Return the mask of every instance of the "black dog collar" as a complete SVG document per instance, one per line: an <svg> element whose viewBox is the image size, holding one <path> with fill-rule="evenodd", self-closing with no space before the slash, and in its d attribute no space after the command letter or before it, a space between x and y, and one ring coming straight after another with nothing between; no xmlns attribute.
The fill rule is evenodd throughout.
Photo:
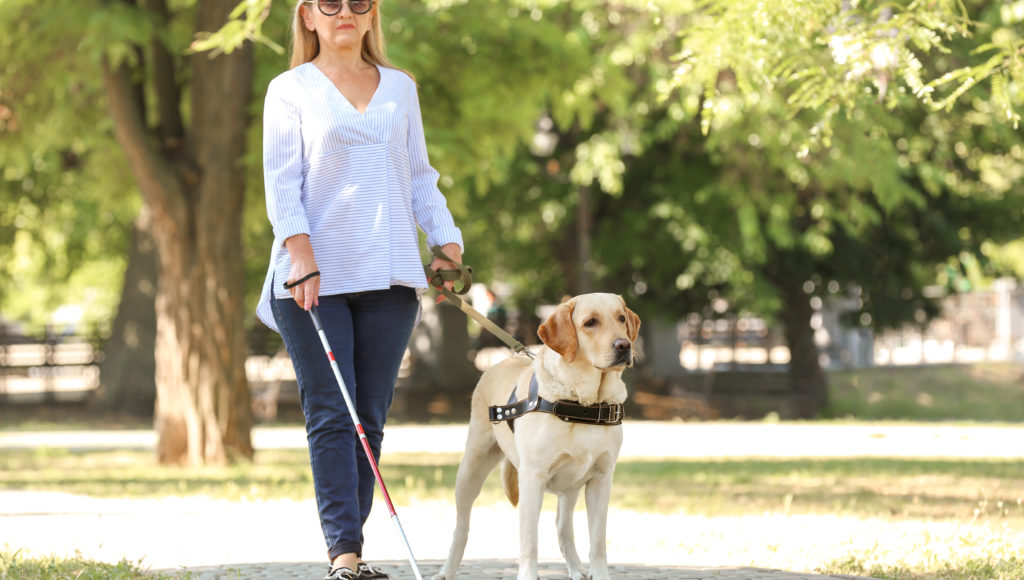
<svg viewBox="0 0 1024 580"><path fill-rule="evenodd" d="M561 400L551 402L538 396L539 385L535 373L531 378L528 398L519 401L515 401L516 391L514 386L507 404L503 405L489 406L489 412L490 420L494 423L506 421L510 428L514 432L514 420L526 413L537 411L550 413L567 422L601 425L618 425L622 423L623 414L623 405L618 403L600 403L592 405L583 405L575 401Z"/></svg>

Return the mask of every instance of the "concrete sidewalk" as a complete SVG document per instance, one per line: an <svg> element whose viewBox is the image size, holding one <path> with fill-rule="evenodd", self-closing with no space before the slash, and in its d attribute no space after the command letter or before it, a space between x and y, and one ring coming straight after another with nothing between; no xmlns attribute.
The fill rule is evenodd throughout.
<svg viewBox="0 0 1024 580"><path fill-rule="evenodd" d="M677 566L613 565L610 570L611 576L619 580L806 580L820 579L871 580L863 577L844 575L820 575L761 568L688 567ZM214 567L204 567L189 569L194 580L223 580L240 578L262 580L321 579L326 572L326 566L319 564L297 563L278 563L274 564L250 564L242 566ZM474 560L465 562L458 570L460 580L515 580L518 566L512 560ZM377 563L395 580L410 580L416 578L408 562L386 561ZM563 563L546 562L540 564L540 578L545 580L568 578L566 568ZM428 580L441 569L442 560L418 562L423 579ZM172 574L176 570L163 570Z"/></svg>
<svg viewBox="0 0 1024 580"><path fill-rule="evenodd" d="M113 563L124 559L157 570L194 572L199 578L262 578L286 580L301 578L319 580L325 574L326 556L314 500L233 501L194 496L135 499L87 497L60 492L0 491L0 549L80 557ZM618 579L692 578L689 573L730 580L811 578L805 573L762 572L760 568L809 569L838 555L865 550L878 538L877 522L827 516L750 515L714 518L681 514L655 514L612 509L609 514L608 553ZM465 578L473 579L514 577L518 552L518 516L513 506L502 504L476 506L465 556ZM417 558L433 573L447 554L455 519L451 502L396 498L398 514ZM413 577L406 561L407 555L381 502L377 501L365 526L367 560L389 564L397 579ZM538 528L539 561L546 562L544 578L566 578L557 539L554 509L541 512ZM579 554L588 554L585 510L574 513ZM547 507L553 507L553 497L548 496Z"/></svg>

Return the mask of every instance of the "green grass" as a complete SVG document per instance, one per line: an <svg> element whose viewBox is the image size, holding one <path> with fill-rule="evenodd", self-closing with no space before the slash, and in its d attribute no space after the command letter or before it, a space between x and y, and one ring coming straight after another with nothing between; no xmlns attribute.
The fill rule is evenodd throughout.
<svg viewBox="0 0 1024 580"><path fill-rule="evenodd" d="M170 575L153 573L142 569L139 565L123 560L116 564L91 561L80 557L65 558L52 555L40 556L31 556L18 552L0 552L0 580L167 580L171 579L180 580L193 578L190 573Z"/></svg>
<svg viewBox="0 0 1024 580"><path fill-rule="evenodd" d="M945 567L940 566L929 571L911 570L898 566L879 564L868 564L861 558L853 556L833 563L817 571L827 574L841 574L856 575L891 580L1021 580L1024 576L1024 558L1012 557L1005 560L996 558L983 560L974 558L968 558Z"/></svg>
<svg viewBox="0 0 1024 580"><path fill-rule="evenodd" d="M710 461L637 462L620 464L615 480L617 502L621 507L640 511L677 512L711 516L772 512L843 515L863 517L964 518L987 515L1024 520L1024 465L1017 461L987 460L940 460L855 458L851 459L749 459Z"/></svg>
<svg viewBox="0 0 1024 580"><path fill-rule="evenodd" d="M1016 524L1024 522L1024 463L1017 460L877 458L809 459L739 459L711 460L620 461L616 469L612 507L642 512L719 516L755 513L832 514L862 517L953 518L995 517ZM189 469L157 465L151 453L140 451L103 451L73 452L55 449L0 451L0 489L48 490L102 497L127 497L144 498L199 495L232 500L309 499L313 497L308 455L304 450L261 451L252 463L217 468ZM380 466L392 496L401 503L430 500L451 501L459 458L458 454L393 454L384 456ZM479 502L486 505L505 502L496 471L487 481Z"/></svg>
<svg viewBox="0 0 1024 580"><path fill-rule="evenodd" d="M222 467L190 468L159 465L151 452L139 450L114 450L75 452L57 447L0 451L0 488L17 489L48 490L102 497L150 498L155 497L201 495L225 499L273 499L282 498L299 499L312 497L312 479L306 450L261 451L254 462Z"/></svg>
<svg viewBox="0 0 1024 580"><path fill-rule="evenodd" d="M853 417L859 420L894 420L927 421L940 420L1018 422L1024 415L1024 369L1020 365L1008 363L985 363L972 365L942 365L922 367L882 367L844 372L829 372L828 377L831 401L829 415L833 417Z"/></svg>

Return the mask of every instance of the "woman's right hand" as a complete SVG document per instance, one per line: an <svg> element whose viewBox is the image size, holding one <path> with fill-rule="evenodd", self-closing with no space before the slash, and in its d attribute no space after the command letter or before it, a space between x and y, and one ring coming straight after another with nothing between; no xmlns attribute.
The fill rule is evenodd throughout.
<svg viewBox="0 0 1024 580"><path fill-rule="evenodd" d="M318 270L309 237L306 233L290 237L284 242L290 257L291 267L287 282L290 283L301 279ZM312 306L318 305L318 300L320 281L320 276L313 276L304 282L289 289L297 304L307 312Z"/></svg>

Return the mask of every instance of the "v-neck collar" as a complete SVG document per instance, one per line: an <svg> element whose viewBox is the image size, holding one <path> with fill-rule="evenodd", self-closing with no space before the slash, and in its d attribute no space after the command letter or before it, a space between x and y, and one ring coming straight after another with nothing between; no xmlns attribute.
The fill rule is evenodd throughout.
<svg viewBox="0 0 1024 580"><path fill-rule="evenodd" d="M305 64L311 67L320 78L329 85L335 94L354 112L361 117L365 117L366 114L374 104L384 82L385 77L384 68L379 65L373 64L378 72L378 84L371 98L368 102L365 110L361 112L356 107L328 76L311 61Z"/></svg>

